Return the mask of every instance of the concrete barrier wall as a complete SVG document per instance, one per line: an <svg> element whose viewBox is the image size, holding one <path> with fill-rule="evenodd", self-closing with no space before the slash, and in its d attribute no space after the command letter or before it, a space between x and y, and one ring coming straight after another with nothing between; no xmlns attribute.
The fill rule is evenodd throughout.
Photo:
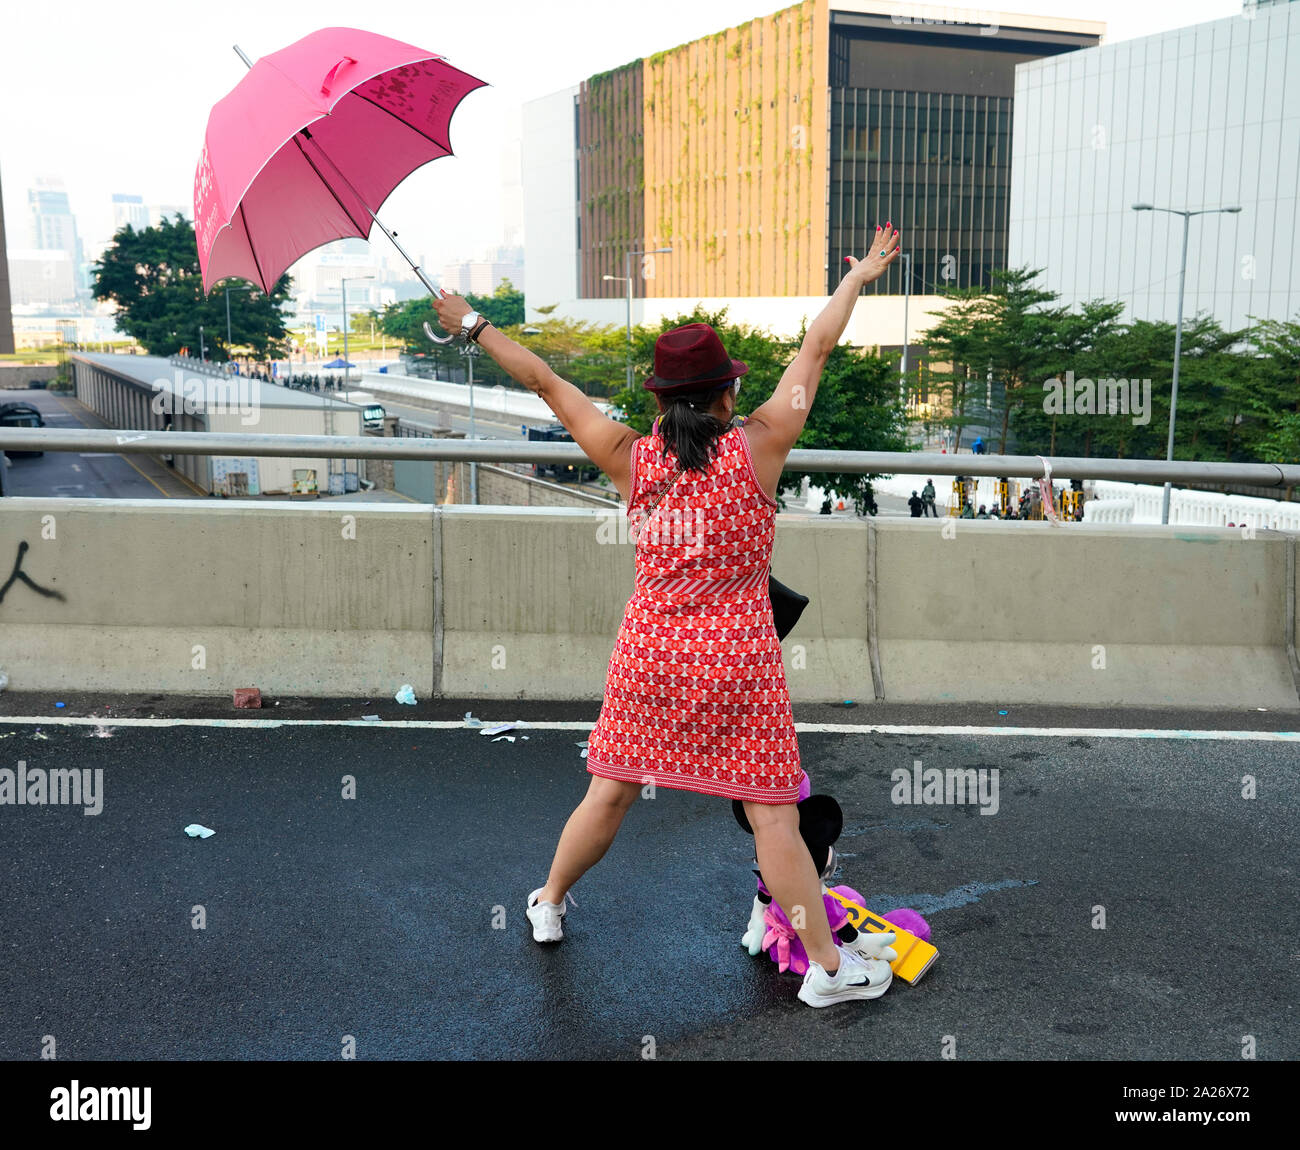
<svg viewBox="0 0 1300 1150"><path fill-rule="evenodd" d="M31 365L7 363L0 365L0 390L28 388L33 380L51 381L57 377L58 365L50 364Z"/></svg>
<svg viewBox="0 0 1300 1150"><path fill-rule="evenodd" d="M110 501L0 499L0 570L10 571L26 541L21 570L52 598L18 580L0 598L0 663L15 690L93 689L227 695L234 687L256 685L269 695L387 696L409 681L420 695L597 699L633 577L633 553L618 509L518 508L347 503L328 507L268 501ZM869 523L781 517L774 574L813 600L784 647L790 693L798 701L953 701L1297 709L1297 692L1285 642L1287 554L1297 537L1265 532L1250 540L1233 530L928 520Z"/></svg>
<svg viewBox="0 0 1300 1150"><path fill-rule="evenodd" d="M434 683L433 522L428 506L341 503L328 508L282 501L151 501L6 498L0 503L0 564L8 573L25 541L22 570L35 584L62 597L45 597L21 582L11 585L0 603L0 663L15 689L150 691L226 695L238 686L256 686L273 695L338 695L418 683L427 694Z"/></svg>

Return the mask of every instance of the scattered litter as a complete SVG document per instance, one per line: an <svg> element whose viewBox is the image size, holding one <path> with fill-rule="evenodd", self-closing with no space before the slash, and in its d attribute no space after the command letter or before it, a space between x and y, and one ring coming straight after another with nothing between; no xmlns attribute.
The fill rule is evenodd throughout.
<svg viewBox="0 0 1300 1150"><path fill-rule="evenodd" d="M1262 712L1266 712L1269 708L1259 707L1255 710ZM0 683L0 690L3 686L3 683Z"/></svg>
<svg viewBox="0 0 1300 1150"><path fill-rule="evenodd" d="M415 705L417 701L411 684L404 684L395 695L395 698L398 703L410 705Z"/></svg>
<svg viewBox="0 0 1300 1150"><path fill-rule="evenodd" d="M259 689L255 687L234 688L233 697L234 707L242 709L258 709L262 707L262 702Z"/></svg>
<svg viewBox="0 0 1300 1150"><path fill-rule="evenodd" d="M484 726L482 720L475 718L471 712L466 712L464 718L464 726L472 728L480 728Z"/></svg>
<svg viewBox="0 0 1300 1150"><path fill-rule="evenodd" d="M582 749L580 757L584 759L588 757L588 751L589 745L588 741L575 742L575 745Z"/></svg>
<svg viewBox="0 0 1300 1150"><path fill-rule="evenodd" d="M60 701L56 701L55 705L57 709L58 708L65 708L67 703Z"/></svg>
<svg viewBox="0 0 1300 1150"><path fill-rule="evenodd" d="M39 727L31 737L37 739L48 740L49 736L43 733Z"/></svg>
<svg viewBox="0 0 1300 1150"><path fill-rule="evenodd" d="M372 715L362 715L362 720L370 722L378 722L382 721L380 716L377 713Z"/></svg>
<svg viewBox="0 0 1300 1150"><path fill-rule="evenodd" d="M4 734L0 734L0 739L3 739L15 736L16 732L11 732Z"/></svg>
<svg viewBox="0 0 1300 1150"><path fill-rule="evenodd" d="M494 742L499 741L507 741L513 744L515 741L515 736L509 735L501 735L491 740Z"/></svg>
<svg viewBox="0 0 1300 1150"><path fill-rule="evenodd" d="M280 701L278 700L276 700L274 704L275 706L279 706L280 705Z"/></svg>
<svg viewBox="0 0 1300 1150"><path fill-rule="evenodd" d="M205 839L215 834L214 830L205 827L198 824L189 824L184 830L187 835L192 838L197 837Z"/></svg>
<svg viewBox="0 0 1300 1150"><path fill-rule="evenodd" d="M111 728L100 725L96 725L93 731L87 733L87 737L108 738L113 737L114 732Z"/></svg>
<svg viewBox="0 0 1300 1150"><path fill-rule="evenodd" d="M1009 712L1006 710L999 710L998 713L1001 716L1006 716Z"/></svg>
<svg viewBox="0 0 1300 1150"><path fill-rule="evenodd" d="M479 734L493 736L521 727L526 727L530 725L523 721L513 721L482 727Z"/></svg>

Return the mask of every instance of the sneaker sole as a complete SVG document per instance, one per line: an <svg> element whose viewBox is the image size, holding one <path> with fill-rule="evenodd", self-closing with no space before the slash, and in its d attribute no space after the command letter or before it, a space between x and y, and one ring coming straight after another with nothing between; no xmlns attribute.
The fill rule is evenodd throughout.
<svg viewBox="0 0 1300 1150"><path fill-rule="evenodd" d="M876 987L866 986L850 987L830 995L811 994L805 998L805 988L801 987L797 997L803 1002L811 1007L818 1008L850 1001L875 999L883 995L892 984L892 970L889 979Z"/></svg>

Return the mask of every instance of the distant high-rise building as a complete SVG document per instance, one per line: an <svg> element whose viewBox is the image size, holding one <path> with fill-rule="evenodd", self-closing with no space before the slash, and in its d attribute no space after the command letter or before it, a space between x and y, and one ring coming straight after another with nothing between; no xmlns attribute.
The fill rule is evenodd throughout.
<svg viewBox="0 0 1300 1150"><path fill-rule="evenodd" d="M11 300L5 230L2 189L0 189L0 354L12 354L15 350L12 320Z"/></svg>
<svg viewBox="0 0 1300 1150"><path fill-rule="evenodd" d="M150 208L144 204L143 196L118 193L114 193L112 197L113 229L114 234L127 225L138 231L150 227Z"/></svg>
<svg viewBox="0 0 1300 1150"><path fill-rule="evenodd" d="M7 264L14 303L23 308L64 308L77 303L79 271L66 251L59 249L13 249L8 254Z"/></svg>
<svg viewBox="0 0 1300 1150"><path fill-rule="evenodd" d="M508 279L516 290L524 290L524 257L523 248L519 246L501 246L488 251L483 260L454 262L444 266L441 285L445 290L459 294L491 295L503 281Z"/></svg>
<svg viewBox="0 0 1300 1150"><path fill-rule="evenodd" d="M88 272L86 268L83 247L63 182L59 177L38 177L35 186L28 190L28 202L30 213L31 248L40 251L66 253L76 289L76 294L89 296ZM61 269L53 278L62 283Z"/></svg>
<svg viewBox="0 0 1300 1150"><path fill-rule="evenodd" d="M192 215L191 210L181 205L171 204L152 204L147 206L148 220L148 226L156 227L161 224L164 218L170 219L178 214L187 219Z"/></svg>
<svg viewBox="0 0 1300 1150"><path fill-rule="evenodd" d="M31 215L30 224L32 241L30 247L41 250L64 250L74 262L80 262L81 252L76 223L62 180L56 177L38 177L35 186L28 190L28 202Z"/></svg>

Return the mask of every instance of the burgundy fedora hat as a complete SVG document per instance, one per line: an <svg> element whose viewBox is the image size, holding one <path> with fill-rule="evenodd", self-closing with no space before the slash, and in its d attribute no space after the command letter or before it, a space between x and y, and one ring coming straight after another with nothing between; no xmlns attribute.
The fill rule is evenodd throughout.
<svg viewBox="0 0 1300 1150"><path fill-rule="evenodd" d="M724 384L748 372L748 367L743 362L730 358L717 334L708 323L693 323L664 332L656 341L654 359L654 374L644 385L647 390L662 395L704 390L711 384Z"/></svg>

